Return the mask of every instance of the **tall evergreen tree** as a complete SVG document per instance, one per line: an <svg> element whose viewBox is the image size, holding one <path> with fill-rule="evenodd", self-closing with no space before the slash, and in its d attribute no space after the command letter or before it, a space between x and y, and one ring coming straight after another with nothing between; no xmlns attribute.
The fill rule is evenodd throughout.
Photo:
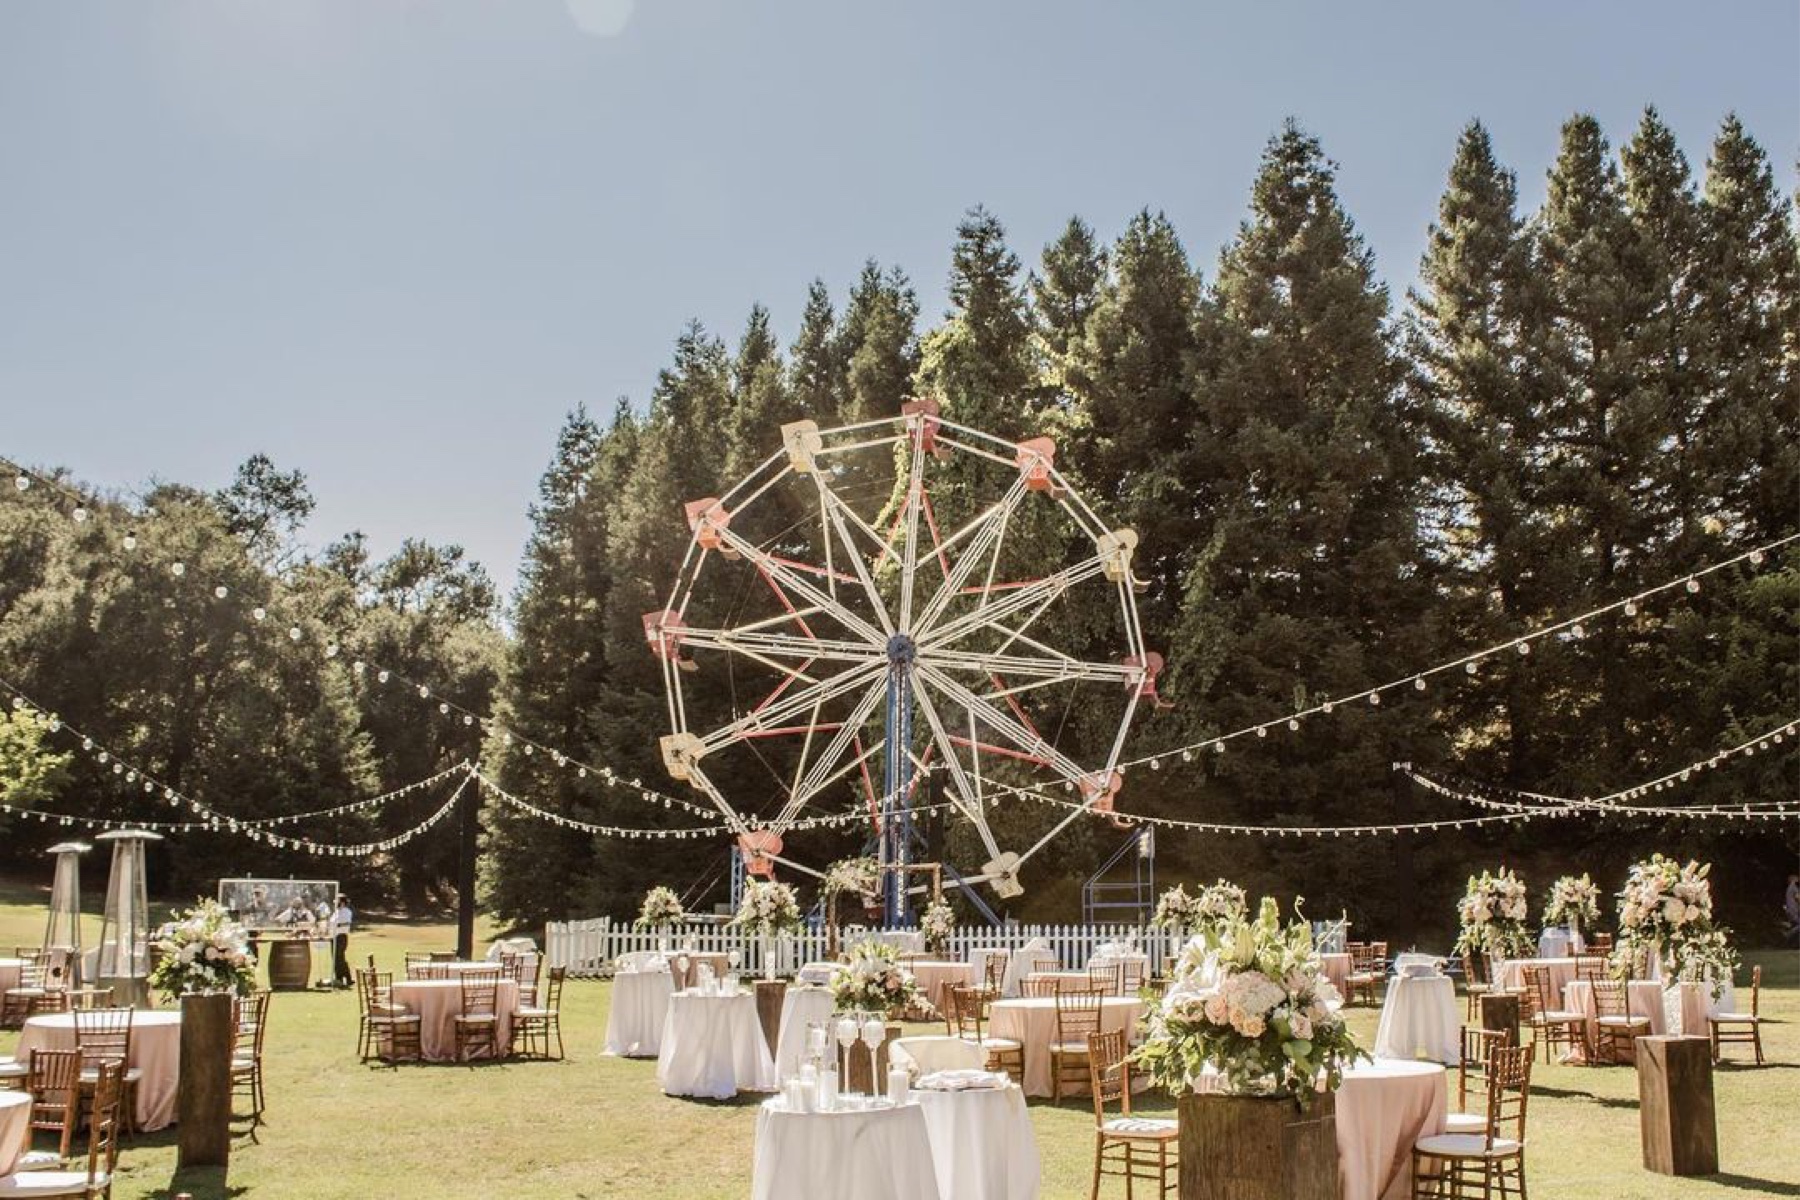
<svg viewBox="0 0 1800 1200"><path fill-rule="evenodd" d="M828 291L822 281L815 279L809 287L799 331L790 350L789 391L795 408L806 417L828 426L842 409L846 395L845 366L840 359L835 316Z"/></svg>
<svg viewBox="0 0 1800 1200"><path fill-rule="evenodd" d="M837 339L839 361L844 364L846 393L840 419L846 424L894 416L911 390L912 377L918 366L917 302L907 277L896 267L884 273L873 260L866 263L850 297Z"/></svg>
<svg viewBox="0 0 1800 1200"><path fill-rule="evenodd" d="M1017 256L1006 246L1004 229L997 217L978 206L959 224L949 283L951 309L945 322L926 339L920 375L925 388L941 398L946 416L1001 437L1022 438L1037 432L1029 426L1025 400L1035 381L1030 355L1030 323Z"/></svg>
<svg viewBox="0 0 1800 1200"><path fill-rule="evenodd" d="M1070 387L1070 357L1084 334L1090 317L1098 306L1107 276L1107 256L1090 227L1078 217L1072 217L1058 238L1044 249L1040 271L1031 273L1028 284L1031 299L1037 368L1040 379L1037 409L1041 414L1060 411Z"/></svg>

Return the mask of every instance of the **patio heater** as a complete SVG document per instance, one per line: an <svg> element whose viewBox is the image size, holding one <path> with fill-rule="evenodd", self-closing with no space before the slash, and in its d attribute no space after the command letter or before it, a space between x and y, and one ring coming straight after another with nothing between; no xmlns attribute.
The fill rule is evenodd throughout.
<svg viewBox="0 0 1800 1200"><path fill-rule="evenodd" d="M49 853L56 856L47 927L42 949L51 956L51 969L60 984L70 987L82 986L82 956L80 881L80 856L90 850L91 846L80 842L63 842L49 848Z"/></svg>
<svg viewBox="0 0 1800 1200"><path fill-rule="evenodd" d="M102 833L94 840L112 843L112 858L95 971L95 986L112 989L112 1003L120 1005L148 1006L149 919L145 873L145 843L162 839L158 834L144 830L122 829Z"/></svg>

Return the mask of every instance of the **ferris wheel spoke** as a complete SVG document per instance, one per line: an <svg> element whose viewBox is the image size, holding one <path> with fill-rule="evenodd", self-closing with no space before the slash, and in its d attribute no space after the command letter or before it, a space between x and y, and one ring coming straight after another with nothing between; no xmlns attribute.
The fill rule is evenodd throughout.
<svg viewBox="0 0 1800 1200"><path fill-rule="evenodd" d="M802 780L792 791L782 810L789 817L826 786L862 765L867 759L887 746L884 738L877 745L852 756L840 766L839 761L856 740L863 726L886 691L885 680L867 691L859 700L848 719L841 724Z"/></svg>
<svg viewBox="0 0 1800 1200"><path fill-rule="evenodd" d="M976 610L953 619L921 636L921 642L935 646L947 644L981 626L993 624L1015 613L1024 611L1048 599L1055 599L1070 588L1103 572L1108 561L1104 556L1096 555L1046 577L1009 591L1000 598Z"/></svg>
<svg viewBox="0 0 1800 1200"><path fill-rule="evenodd" d="M821 590L803 575L726 527L718 530L719 537L746 558L851 631L867 638L872 646L884 644L887 636L842 603L833 595ZM861 559L856 559L857 566L861 566Z"/></svg>
<svg viewBox="0 0 1800 1200"><path fill-rule="evenodd" d="M814 472L813 477L822 508L826 511L843 549L850 559L850 563L881 626L880 640L884 642L893 632L893 624L864 556L858 549L845 522L846 516L867 528L825 482L821 473ZM877 536L876 541L885 548L887 542Z"/></svg>
<svg viewBox="0 0 1800 1200"><path fill-rule="evenodd" d="M884 663L873 662L852 668L837 675L792 692L777 703L732 722L699 739L703 753L711 753L769 729L781 727L790 718L808 709L817 701L828 700L844 694L882 674Z"/></svg>
<svg viewBox="0 0 1800 1200"><path fill-rule="evenodd" d="M725 819L728 826L736 833L747 832L748 825L743 816L725 798L723 794L696 763L689 771L689 782L696 789L709 798Z"/></svg>
<svg viewBox="0 0 1800 1200"><path fill-rule="evenodd" d="M930 695L930 690L915 679L913 695L921 713L925 718L939 749L939 757L946 764L951 776L953 788L960 800L959 809L975 828L990 857L998 858L1001 852L986 821L979 781L972 778L965 769L954 743Z"/></svg>
<svg viewBox="0 0 1800 1200"><path fill-rule="evenodd" d="M1079 780L1086 774L1080 766L1061 753L1040 734L1030 729L1008 712L996 706L945 674L929 666L921 666L918 671L943 695L977 716L992 731L1012 743L1014 747L1041 759L1050 767L1071 781Z"/></svg>
<svg viewBox="0 0 1800 1200"><path fill-rule="evenodd" d="M1136 681L1141 675L1141 669L1114 664L1085 662L1064 656L1048 659L960 650L935 648L920 654L920 660L930 665L991 674L1026 675L1054 680L1089 680L1125 683Z"/></svg>
<svg viewBox="0 0 1800 1200"><path fill-rule="evenodd" d="M924 420L915 420L912 435L905 507L906 532L903 555L901 562L900 628L910 631L918 564L919 525L922 502L924 452L923 439L925 424Z"/></svg>
<svg viewBox="0 0 1800 1200"><path fill-rule="evenodd" d="M958 556L947 577L938 587L923 610L916 627L921 638L931 633L936 622L951 604L971 574L991 552L996 560L1011 515L1028 492L1022 477L1011 486L1003 498L940 547L940 553L972 527L980 530Z"/></svg>
<svg viewBox="0 0 1800 1200"><path fill-rule="evenodd" d="M727 652L757 653L780 658L814 659L856 663L875 661L883 656L867 644L841 640L804 637L788 634L740 630L682 627L679 632L682 645Z"/></svg>

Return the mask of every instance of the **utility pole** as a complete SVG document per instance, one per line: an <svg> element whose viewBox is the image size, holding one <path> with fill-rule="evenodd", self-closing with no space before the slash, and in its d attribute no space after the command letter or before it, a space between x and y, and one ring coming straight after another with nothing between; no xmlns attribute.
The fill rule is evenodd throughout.
<svg viewBox="0 0 1800 1200"><path fill-rule="evenodd" d="M474 955L474 927L476 911L476 872L479 849L481 789L472 772L461 807L458 876L457 958L470 961Z"/></svg>

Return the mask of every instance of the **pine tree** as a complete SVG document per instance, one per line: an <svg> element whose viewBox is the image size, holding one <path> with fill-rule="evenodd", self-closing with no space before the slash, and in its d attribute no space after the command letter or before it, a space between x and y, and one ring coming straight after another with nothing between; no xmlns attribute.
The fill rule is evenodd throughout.
<svg viewBox="0 0 1800 1200"><path fill-rule="evenodd" d="M949 283L951 309L945 322L925 340L920 373L923 387L940 397L947 417L997 436L1018 439L1037 433L1028 422L1026 399L1035 381L1030 358L1030 322L1020 277L1021 262L1006 246L1004 229L996 217L977 206L959 226Z"/></svg>
<svg viewBox="0 0 1800 1200"><path fill-rule="evenodd" d="M732 365L732 422L729 451L722 477L734 481L741 478L780 446L780 426L805 416L793 402L778 344L771 330L768 310L759 304L753 307Z"/></svg>
<svg viewBox="0 0 1800 1200"><path fill-rule="evenodd" d="M904 399L910 394L912 378L918 366L917 302L906 275L896 267L884 274L872 259L866 265L851 295L838 336L838 355L845 368L847 393L840 420L847 424L896 416Z"/></svg>
<svg viewBox="0 0 1800 1200"><path fill-rule="evenodd" d="M839 358L834 314L828 291L822 281L815 279L809 288L800 328L790 351L789 390L795 410L824 427L833 424L844 403L847 390L844 365Z"/></svg>
<svg viewBox="0 0 1800 1200"><path fill-rule="evenodd" d="M1034 341L1040 385L1035 411L1041 414L1061 411L1070 387L1070 358L1100 300L1107 277L1107 256L1090 227L1078 217L1071 217L1060 236L1043 250L1040 272L1031 273L1028 283L1032 304Z"/></svg>

